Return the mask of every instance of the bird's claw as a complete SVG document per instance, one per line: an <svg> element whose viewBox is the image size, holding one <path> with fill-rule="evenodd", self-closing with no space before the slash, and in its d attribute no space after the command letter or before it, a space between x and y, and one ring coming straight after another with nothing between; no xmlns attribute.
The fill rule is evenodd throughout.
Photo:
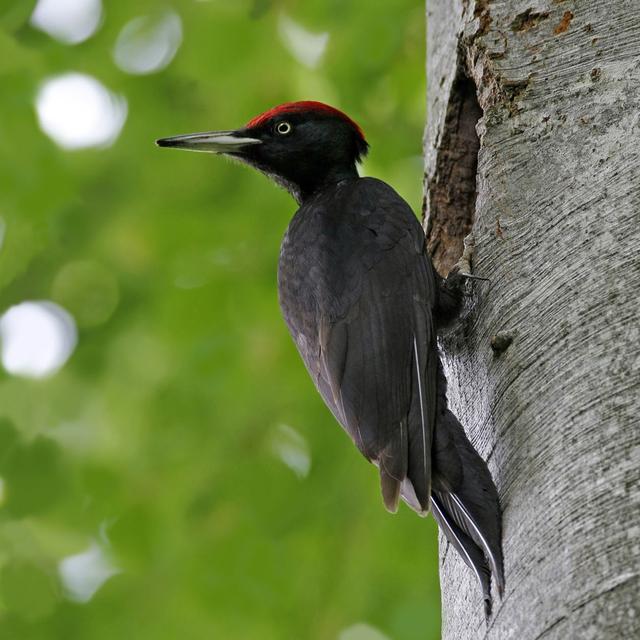
<svg viewBox="0 0 640 640"><path fill-rule="evenodd" d="M463 239L464 249L462 254L452 271L463 276L470 276L472 268L471 263L475 245L475 239L472 233L470 233Z"/></svg>
<svg viewBox="0 0 640 640"><path fill-rule="evenodd" d="M475 239L473 233L469 233L463 240L464 248L462 255L450 272L449 277L453 276L468 279L484 281L489 281L489 278L478 276L472 274L472 259L475 247Z"/></svg>

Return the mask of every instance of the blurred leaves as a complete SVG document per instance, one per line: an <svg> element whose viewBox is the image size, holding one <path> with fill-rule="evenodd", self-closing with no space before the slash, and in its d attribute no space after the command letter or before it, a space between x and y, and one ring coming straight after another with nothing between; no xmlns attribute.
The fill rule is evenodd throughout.
<svg viewBox="0 0 640 640"><path fill-rule="evenodd" d="M3 5L0 9L0 23L4 29L9 32L22 26L27 22L35 7L37 0L3 0Z"/></svg>
<svg viewBox="0 0 640 640"><path fill-rule="evenodd" d="M11 562L3 567L0 575L1 595L5 606L13 613L27 620L35 620L51 614L54 610L57 598L56 586L51 576L35 565L17 562Z"/></svg>
<svg viewBox="0 0 640 640"><path fill-rule="evenodd" d="M2 472L5 484L5 507L10 514L17 517L36 514L51 507L66 490L66 477L62 454L58 446L52 441L40 435L31 443L25 445L14 444L4 457L2 465Z"/></svg>
<svg viewBox="0 0 640 640"><path fill-rule="evenodd" d="M382 509L375 470L361 458L319 399L288 337L278 311L275 274L280 240L295 206L291 199L260 176L216 157L159 151L152 142L160 136L239 125L279 101L321 99L347 111L362 125L373 148L363 171L390 181L418 212L421 198L421 142L424 113L424 5L416 0L390 0L386 3L281 0L177 0L161 7L151 0L103 2L103 21L94 36L76 46L62 43L28 25L35 1L3 0L0 17L0 312L27 300L51 300L73 315L80 330L77 348L62 370L43 380L21 379L0 371L0 637L13 639L210 638L256 639L378 637L407 640L440 637L435 525L404 510L392 518ZM44 80L71 72L88 74L128 101L128 118L113 146L65 152L39 130L34 103ZM114 45L126 23L173 10L182 22L182 42L169 66L157 73L130 76L113 63ZM120 571L82 601L70 597L55 567L99 547ZM282 15L312 33L329 33L326 51L314 70L298 62L278 37Z"/></svg>
<svg viewBox="0 0 640 640"><path fill-rule="evenodd" d="M118 303L118 285L114 275L99 264L88 260L70 262L57 273L52 285L52 299L65 308L74 316L78 325L82 327L99 325L106 321L113 313Z"/></svg>

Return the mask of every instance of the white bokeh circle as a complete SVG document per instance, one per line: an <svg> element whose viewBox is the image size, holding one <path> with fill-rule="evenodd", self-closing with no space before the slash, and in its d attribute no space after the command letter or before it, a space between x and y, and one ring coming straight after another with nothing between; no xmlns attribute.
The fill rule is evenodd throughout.
<svg viewBox="0 0 640 640"><path fill-rule="evenodd" d="M10 374L33 378L42 378L54 373L63 366L73 352L77 342L77 331L75 322L72 316L58 305L48 301L27 301L9 308L0 318L1 361L4 367Z"/></svg>
<svg viewBox="0 0 640 640"><path fill-rule="evenodd" d="M77 44L89 38L99 27L102 15L102 5L101 0L39 0L31 16L30 22L32 26L67 44Z"/></svg>
<svg viewBox="0 0 640 640"><path fill-rule="evenodd" d="M130 74L143 75L153 73L164 69L174 57L182 41L182 24L179 15L173 12L167 12L159 18L149 17L139 17L132 20L125 25L118 36L113 53L114 60L119 68Z"/></svg>
<svg viewBox="0 0 640 640"><path fill-rule="evenodd" d="M127 103L124 97L112 93L93 77L85 74L72 72L50 78L41 86L36 99L36 109L41 129L60 146L66 149L74 149L109 146L116 140L124 124L127 114Z"/></svg>

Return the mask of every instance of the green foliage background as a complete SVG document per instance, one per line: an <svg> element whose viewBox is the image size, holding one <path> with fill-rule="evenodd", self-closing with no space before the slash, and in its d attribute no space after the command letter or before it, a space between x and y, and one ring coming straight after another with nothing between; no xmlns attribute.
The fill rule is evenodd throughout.
<svg viewBox="0 0 640 640"><path fill-rule="evenodd" d="M275 276L279 242L296 204L259 175L215 157L156 149L152 140L165 135L237 126L279 101L321 99L344 109L362 125L373 148L362 172L390 181L418 211L421 197L421 142L424 113L424 5L418 0L355 1L175 0L169 5L152 0L110 0L104 3L104 23L92 38L76 46L65 45L28 26L34 0L2 0L0 7L0 213L6 232L0 252L0 312L24 300L53 300L73 314L79 325L79 344L67 364L49 379L31 380L0 373L0 470L3 492L0 508L0 639L200 639L377 638L373 631L343 631L364 622L393 640L439 638L436 526L403 509L393 518L382 509L375 469L362 459L325 408L307 376L278 314ZM112 147L72 152L59 149L38 127L33 100L44 78L69 71L85 72L128 99L128 120ZM170 67L150 76L131 76L116 68L111 55L117 34L130 19L169 7L182 16L184 41ZM84 551L95 543L119 570L84 604L69 599L57 569L61 559ZM312 31L331 33L326 55L317 70L302 67L278 39L278 19L282 11ZM305 439L312 458L309 476L300 479L274 453L274 444L282 435L280 425L290 425ZM59 285L80 260L89 276Z"/></svg>

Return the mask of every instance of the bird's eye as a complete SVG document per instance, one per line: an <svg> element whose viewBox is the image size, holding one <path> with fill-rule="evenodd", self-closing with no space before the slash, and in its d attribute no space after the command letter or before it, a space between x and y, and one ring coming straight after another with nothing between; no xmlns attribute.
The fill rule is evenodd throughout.
<svg viewBox="0 0 640 640"><path fill-rule="evenodd" d="M287 135L291 132L292 128L291 124L289 122L283 121L279 122L276 126L276 132L280 135Z"/></svg>

